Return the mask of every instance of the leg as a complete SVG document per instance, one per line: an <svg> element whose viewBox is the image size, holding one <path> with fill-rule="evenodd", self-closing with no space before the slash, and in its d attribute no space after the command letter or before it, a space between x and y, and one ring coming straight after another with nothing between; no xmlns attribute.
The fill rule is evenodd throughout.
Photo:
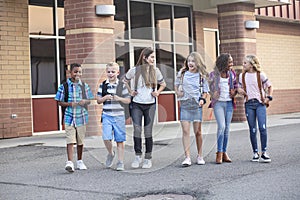
<svg viewBox="0 0 300 200"><path fill-rule="evenodd" d="M202 135L201 122L194 122L193 125L194 132L196 140L197 152L199 157L203 157L202 154L202 146L203 140Z"/></svg>
<svg viewBox="0 0 300 200"><path fill-rule="evenodd" d="M260 133L261 145L261 149L263 153L267 151L267 135L266 118L266 109L265 105L260 104L257 108L256 112L258 123L258 125Z"/></svg>
<svg viewBox="0 0 300 200"><path fill-rule="evenodd" d="M142 121L143 113L138 104L137 104L133 102L132 104L132 108L131 113L133 123L134 131L133 140L134 138L134 146L135 154L139 156L143 155L142 154L142 140L141 136L142 128Z"/></svg>
<svg viewBox="0 0 300 200"><path fill-rule="evenodd" d="M223 102L217 102L214 107L214 113L217 123L218 128L217 129L217 152L223 152L224 135L225 127L225 109L223 105Z"/></svg>
<svg viewBox="0 0 300 200"><path fill-rule="evenodd" d="M186 157L190 158L190 122L188 121L181 121L181 125L183 134L182 136L182 140L185 156Z"/></svg>
<svg viewBox="0 0 300 200"><path fill-rule="evenodd" d="M233 114L233 106L231 101L228 101L226 106L225 117L225 127L224 134L223 147L222 152L226 152L227 151L228 137L229 139L230 126Z"/></svg>
<svg viewBox="0 0 300 200"><path fill-rule="evenodd" d="M252 105L254 104L251 102L249 102L245 104L245 108L246 116L249 128L250 134L250 139L252 147L253 152L256 153L258 152L257 141L257 133L256 116L256 105Z"/></svg>
<svg viewBox="0 0 300 200"><path fill-rule="evenodd" d="M83 145L77 145L77 160L82 160L83 149Z"/></svg>
<svg viewBox="0 0 300 200"><path fill-rule="evenodd" d="M74 146L73 142L72 144L67 144L67 155L68 161L72 161L73 159Z"/></svg>
<svg viewBox="0 0 300 200"><path fill-rule="evenodd" d="M152 132L154 120L155 113L156 107L155 103L150 105L146 105L144 109L144 126L145 144L146 146L145 159L151 159L152 157L153 141Z"/></svg>
<svg viewBox="0 0 300 200"><path fill-rule="evenodd" d="M104 140L104 143L107 150L109 154L113 155L114 153L113 152L113 148L112 141L110 140Z"/></svg>
<svg viewBox="0 0 300 200"><path fill-rule="evenodd" d="M118 158L119 161L122 162L124 161L124 142L117 142L117 146Z"/></svg>

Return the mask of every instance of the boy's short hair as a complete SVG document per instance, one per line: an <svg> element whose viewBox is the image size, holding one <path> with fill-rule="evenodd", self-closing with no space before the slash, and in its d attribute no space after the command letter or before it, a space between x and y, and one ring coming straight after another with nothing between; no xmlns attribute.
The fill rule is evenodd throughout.
<svg viewBox="0 0 300 200"><path fill-rule="evenodd" d="M72 63L70 66L70 71L71 71L76 67L82 67L80 64L76 63Z"/></svg>
<svg viewBox="0 0 300 200"><path fill-rule="evenodd" d="M120 67L119 69L119 64L115 62L110 62L106 65L106 69L109 67L115 67L119 72Z"/></svg>

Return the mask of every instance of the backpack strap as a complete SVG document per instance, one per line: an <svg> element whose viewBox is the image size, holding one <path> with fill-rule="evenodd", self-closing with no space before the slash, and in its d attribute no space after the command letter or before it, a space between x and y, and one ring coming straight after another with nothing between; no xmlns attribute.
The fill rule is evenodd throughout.
<svg viewBox="0 0 300 200"><path fill-rule="evenodd" d="M64 102L68 102L68 95L69 97L68 93L69 95L68 90L68 83L67 82L63 82L64 92Z"/></svg>
<svg viewBox="0 0 300 200"><path fill-rule="evenodd" d="M202 97L203 91L203 86L204 88L203 83L203 78L200 72L199 75L199 87L200 97Z"/></svg>
<svg viewBox="0 0 300 200"><path fill-rule="evenodd" d="M117 96L122 97L123 89L123 81L119 80L116 90L116 95L119 95Z"/></svg>
<svg viewBox="0 0 300 200"><path fill-rule="evenodd" d="M80 87L82 91L82 99L87 99L87 97L85 87L85 82L82 81L82 85L80 85ZM88 110L88 106L86 103L83 107Z"/></svg>
<svg viewBox="0 0 300 200"><path fill-rule="evenodd" d="M135 79L134 90L137 91L138 80L141 74L141 66L136 66L135 77Z"/></svg>
<svg viewBox="0 0 300 200"><path fill-rule="evenodd" d="M246 93L247 93L245 80L245 76L246 72L243 72L242 75L242 80L243 88L245 92ZM246 103L248 100L248 95L246 95L246 98L245 96L246 99Z"/></svg>

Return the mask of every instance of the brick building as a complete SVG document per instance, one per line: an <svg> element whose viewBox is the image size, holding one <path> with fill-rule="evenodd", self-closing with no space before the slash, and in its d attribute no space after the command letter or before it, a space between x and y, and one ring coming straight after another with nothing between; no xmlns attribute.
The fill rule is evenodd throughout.
<svg viewBox="0 0 300 200"><path fill-rule="evenodd" d="M210 72L217 56L222 52L228 52L232 54L236 71L241 72L243 57L247 54L257 54L265 71L274 86L274 100L267 114L276 114L300 111L300 62L299 58L300 50L300 5L299 0L226 0L219 1L211 0L178 0L174 1L160 0L85 0L5 0L0 2L0 89L0 138L7 138L29 136L34 134L55 133L64 131L60 121L60 110L53 98L58 87L62 80L66 78L66 66L73 62L77 62L83 64L83 78L91 87L95 94L99 83L103 79L102 75L107 62L114 61L118 62L125 73L134 64L141 49L147 46L153 47L156 52L156 61L166 79L167 87L157 100L158 106L155 123L178 123L178 107L175 96L173 83L177 71L190 51L195 50L202 54ZM101 135L99 118L101 110L101 106L94 104L89 107L90 121L88 128L88 135ZM245 120L241 98L238 98L239 105L234 114L234 121ZM210 109L204 108L204 119L209 120Z"/></svg>

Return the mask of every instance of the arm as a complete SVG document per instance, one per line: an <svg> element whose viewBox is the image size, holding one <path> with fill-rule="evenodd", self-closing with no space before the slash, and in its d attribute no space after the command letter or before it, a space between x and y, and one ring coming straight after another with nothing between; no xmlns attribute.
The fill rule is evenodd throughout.
<svg viewBox="0 0 300 200"><path fill-rule="evenodd" d="M158 85L160 85L158 90L151 93L153 95L151 96L158 97L159 96L161 92L165 89L166 85L165 81L162 82Z"/></svg>
<svg viewBox="0 0 300 200"><path fill-rule="evenodd" d="M131 90L131 88L129 84L129 80L127 80L124 76L124 79L122 80L128 91L128 92L131 96L135 96L137 93L137 91Z"/></svg>
<svg viewBox="0 0 300 200"><path fill-rule="evenodd" d="M265 104L268 105L270 101L274 100L273 99L272 94L273 96L273 87L270 85L267 89L267 93L268 95L266 99L265 97Z"/></svg>
<svg viewBox="0 0 300 200"><path fill-rule="evenodd" d="M62 106L63 107L69 107L67 106L75 107L80 104L77 102L78 103L74 102L66 102L58 101L58 105Z"/></svg>
<svg viewBox="0 0 300 200"><path fill-rule="evenodd" d="M123 103L128 104L131 102L131 98L127 98L121 97L117 95L114 95L113 98L115 100Z"/></svg>
<svg viewBox="0 0 300 200"><path fill-rule="evenodd" d="M105 95L104 97L98 96L97 99L97 103L100 104L101 104L108 100L112 100L113 98L113 96L109 94Z"/></svg>
<svg viewBox="0 0 300 200"><path fill-rule="evenodd" d="M200 97L199 106L204 106L202 105L206 104L206 99L208 95L208 93L206 92L202 94L202 97Z"/></svg>

